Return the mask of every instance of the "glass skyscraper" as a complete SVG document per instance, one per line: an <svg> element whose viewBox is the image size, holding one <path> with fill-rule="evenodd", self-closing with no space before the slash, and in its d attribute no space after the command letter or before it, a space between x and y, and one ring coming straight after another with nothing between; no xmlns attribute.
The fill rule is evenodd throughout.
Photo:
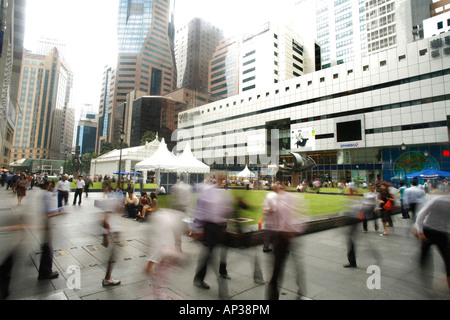
<svg viewBox="0 0 450 320"><path fill-rule="evenodd" d="M174 55L173 0L120 0L119 4L117 26L118 56L116 68L105 74L99 110L98 134L96 149L98 153L101 149L102 143L119 141L119 133L125 129L125 115L130 104L130 100L134 94L160 96L173 91L176 87L176 71ZM129 141L129 137L125 137L125 141Z"/></svg>
<svg viewBox="0 0 450 320"><path fill-rule="evenodd" d="M154 0L120 0L117 26L118 48L119 53L139 53L141 50L150 29L152 20Z"/></svg>

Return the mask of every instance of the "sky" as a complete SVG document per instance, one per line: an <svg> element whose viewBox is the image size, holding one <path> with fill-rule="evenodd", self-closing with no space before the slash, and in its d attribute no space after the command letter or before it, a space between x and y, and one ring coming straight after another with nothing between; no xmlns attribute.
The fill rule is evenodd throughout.
<svg viewBox="0 0 450 320"><path fill-rule="evenodd" d="M40 36L64 40L66 44L66 59L74 74L74 106L77 113L84 104L91 104L97 107L99 103L104 66L109 65L115 67L117 58L117 47L116 24L119 0L27 0L25 37L24 48L33 51ZM231 35L242 34L244 29L252 25L260 25L266 22L292 0L226 0L176 0L175 27L177 29L196 16L205 19L224 31L225 35Z"/></svg>

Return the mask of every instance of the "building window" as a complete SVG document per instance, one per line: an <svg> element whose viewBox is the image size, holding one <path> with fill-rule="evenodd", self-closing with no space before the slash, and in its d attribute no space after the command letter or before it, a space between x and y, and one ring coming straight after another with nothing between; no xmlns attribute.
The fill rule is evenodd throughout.
<svg viewBox="0 0 450 320"><path fill-rule="evenodd" d="M437 23L437 27L438 29L442 29L443 27L443 22L441 21Z"/></svg>

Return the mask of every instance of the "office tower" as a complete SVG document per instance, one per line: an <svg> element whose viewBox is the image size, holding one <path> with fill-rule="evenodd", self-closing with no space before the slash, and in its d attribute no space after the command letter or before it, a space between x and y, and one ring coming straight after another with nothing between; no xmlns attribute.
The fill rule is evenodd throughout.
<svg viewBox="0 0 450 320"><path fill-rule="evenodd" d="M263 25L251 30L243 35L241 40L239 62L239 91L240 93L257 88L259 89L272 86L275 83L303 75L306 62L303 57L304 53L303 39L298 34L294 33L289 23L277 24L268 22Z"/></svg>
<svg viewBox="0 0 450 320"><path fill-rule="evenodd" d="M129 121L131 124L129 128L130 132L130 147L139 146L142 137L147 131L151 131L157 133L159 137L164 138L169 149L172 149L175 145L177 139L172 139L172 135L177 128L178 113L186 110L186 104L182 102L163 96L140 96L130 102L131 109L129 116Z"/></svg>
<svg viewBox="0 0 450 320"><path fill-rule="evenodd" d="M171 8L169 0L120 0L118 23L118 41L119 52L116 70L116 76L114 96L114 106L126 101L126 94L134 90L139 90L152 95L160 95L171 91L175 88L176 72L173 54L173 28L171 20Z"/></svg>
<svg viewBox="0 0 450 320"><path fill-rule="evenodd" d="M74 127L74 110L71 103L72 97L73 75L68 65L59 55L58 50L55 48L46 56L25 52L19 85L19 112L16 119L16 129L14 133L14 148L12 153L11 162L22 158L45 159L64 159L64 150L71 150Z"/></svg>
<svg viewBox="0 0 450 320"><path fill-rule="evenodd" d="M80 146L80 155L88 153L95 153L95 141L97 129L97 122L94 114L94 119L90 118L86 118L82 119L78 122L77 131L76 142L76 146Z"/></svg>
<svg viewBox="0 0 450 320"><path fill-rule="evenodd" d="M13 145L13 138L16 122L16 115L18 111L19 78L23 57L23 48L25 24L25 12L26 0L17 0L7 3L3 0L0 9L1 26L0 31L0 113L2 116L0 118L0 166L3 168L9 168L11 152Z"/></svg>
<svg viewBox="0 0 450 320"><path fill-rule="evenodd" d="M322 0L305 0L295 3L294 10L295 13L302 13L302 19L293 19L295 32L304 35L310 39L316 39L320 45L321 49L321 60L322 68L327 68L331 66L353 60L356 57L360 57L365 55L367 51L365 30L366 26L365 4L365 0L338 0L334 1Z"/></svg>
<svg viewBox="0 0 450 320"><path fill-rule="evenodd" d="M103 78L101 91L100 100L98 111L98 125L97 132L96 145L95 149L98 154L100 154L101 146L105 141L110 141L110 125L112 117L113 111L113 95L115 79L115 69L110 66L105 66L103 74Z"/></svg>
<svg viewBox="0 0 450 320"><path fill-rule="evenodd" d="M396 46L406 44L415 40L414 28L422 28L423 20L430 17L429 8L426 4L430 2L426 0L389 0L383 1L367 0L365 5L366 9L367 35L367 46L369 54L382 51ZM419 31L417 37L422 39L423 33Z"/></svg>
<svg viewBox="0 0 450 320"><path fill-rule="evenodd" d="M117 30L119 51L114 80L111 84L110 93L112 97L112 105L108 106L108 111L100 109L98 136L106 138L97 140L113 142L118 140L112 135L124 129L123 123L112 121L115 117L115 107L127 102L127 94L133 91L141 91L149 95L162 95L176 89L176 71L173 52L173 37L172 6L170 0L120 0L119 7ZM97 143L97 151L102 146Z"/></svg>
<svg viewBox="0 0 450 320"><path fill-rule="evenodd" d="M302 37L293 31L291 22L268 22L262 25L257 26L245 31L243 35L227 39L223 39L217 47L210 64L209 90L214 96L224 98L257 88L270 87L275 83L303 75L308 72L316 71L316 59L320 59L320 54L316 54L316 43L312 41L306 45Z"/></svg>
<svg viewBox="0 0 450 320"><path fill-rule="evenodd" d="M239 69L240 41L236 38L228 38L226 39L222 39L217 47L209 64L210 72L209 71L208 91L216 97L225 98L239 93Z"/></svg>
<svg viewBox="0 0 450 320"><path fill-rule="evenodd" d="M324 0L300 0L295 5L295 12L302 12L305 19L294 19L296 32L303 34L301 30L309 30L314 29L315 37L321 46L322 67L325 68L346 62L378 52L386 50L399 44L405 44L423 37L422 26L422 21L430 16L430 10L429 5L432 0L336 0L332 1Z"/></svg>
<svg viewBox="0 0 450 320"><path fill-rule="evenodd" d="M37 47L35 53L38 54L42 55L46 55L52 51L52 49L56 47L61 57L65 56L65 51L67 46L65 42L62 40L47 37L43 37L41 36L37 43Z"/></svg>
<svg viewBox="0 0 450 320"><path fill-rule="evenodd" d="M208 90L208 83L209 63L219 42L223 37L223 32L210 23L198 18L194 18L186 25L176 31L175 38L175 58L177 69L177 88L185 88L202 91Z"/></svg>

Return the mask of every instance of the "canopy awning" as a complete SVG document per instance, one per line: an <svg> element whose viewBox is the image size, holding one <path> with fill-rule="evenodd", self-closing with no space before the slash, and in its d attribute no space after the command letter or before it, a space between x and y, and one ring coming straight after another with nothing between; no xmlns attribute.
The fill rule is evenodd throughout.
<svg viewBox="0 0 450 320"><path fill-rule="evenodd" d="M406 178L411 179L417 178L418 179L431 179L446 178L450 178L450 172L443 171L435 169L427 169L425 170L406 175Z"/></svg>
<svg viewBox="0 0 450 320"><path fill-rule="evenodd" d="M210 167L199 160L193 155L189 144L186 144L185 148L183 152L177 159L179 163L180 167L180 172L193 173L209 173L210 171Z"/></svg>
<svg viewBox="0 0 450 320"><path fill-rule="evenodd" d="M135 165L135 170L140 170L154 171L158 170L163 171L176 172L179 170L180 166L175 156L169 151L165 142L164 138L163 138L158 148L154 154L148 158L140 162Z"/></svg>
<svg viewBox="0 0 450 320"><path fill-rule="evenodd" d="M237 177L244 178L251 178L255 177L255 174L250 171L247 166L247 164L244 169L245 170L243 170L239 173L238 173Z"/></svg>

